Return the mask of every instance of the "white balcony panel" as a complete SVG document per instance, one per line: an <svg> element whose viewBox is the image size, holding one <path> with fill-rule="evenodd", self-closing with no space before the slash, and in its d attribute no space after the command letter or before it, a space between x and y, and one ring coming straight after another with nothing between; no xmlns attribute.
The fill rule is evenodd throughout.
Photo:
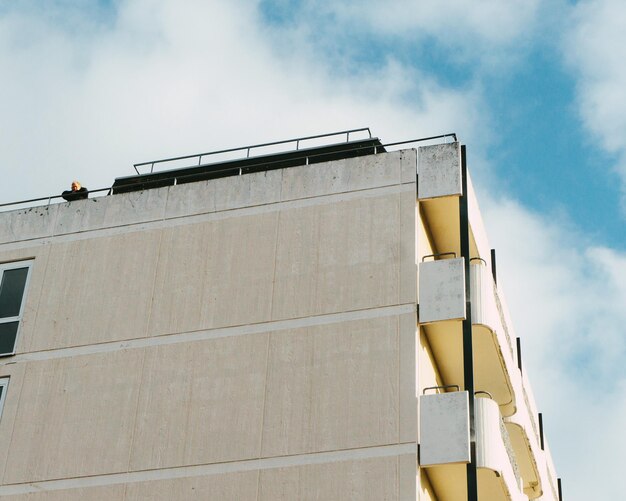
<svg viewBox="0 0 626 501"><path fill-rule="evenodd" d="M420 147L418 154L418 200L450 196L462 196L461 171L461 147L458 142Z"/></svg>
<svg viewBox="0 0 626 501"><path fill-rule="evenodd" d="M484 495L483 499L497 500L528 501L527 497L522 491L522 481L518 471L514 453L509 443L507 433L503 426L498 404L493 400L486 398L476 398L475 404L476 452L476 464L479 471L479 491Z"/></svg>
<svg viewBox="0 0 626 501"><path fill-rule="evenodd" d="M470 461L469 407L468 392L454 392L420 396L420 466L430 466L454 463L466 463Z"/></svg>
<svg viewBox="0 0 626 501"><path fill-rule="evenodd" d="M500 472L505 464L510 463L509 455L513 451L507 451L503 440L501 428L501 419L498 405L494 400L486 398L476 398L475 403L475 422L477 442L476 448L477 460L477 466L486 468Z"/></svg>
<svg viewBox="0 0 626 501"><path fill-rule="evenodd" d="M508 431L513 445L524 482L524 491L530 499L539 498L546 490L545 479L541 474L545 469L545 458L540 446L540 439L536 405L526 373L520 378L521 396L518 400L517 410L515 414L504 419Z"/></svg>
<svg viewBox="0 0 626 501"><path fill-rule="evenodd" d="M470 266L470 283L475 365L475 376L476 386L489 392L500 406L501 413L506 416L512 415L516 410L515 376L518 372L513 346L490 269L481 261L473 260Z"/></svg>
<svg viewBox="0 0 626 501"><path fill-rule="evenodd" d="M493 281L485 265L481 262L472 261L470 265L470 285L472 305L472 323L484 325L489 327L495 330L496 326L499 326L499 317L494 294Z"/></svg>
<svg viewBox="0 0 626 501"><path fill-rule="evenodd" d="M469 406L467 391L420 396L420 467L427 467L428 476L435 490L438 499L447 500L466 499L465 490L465 471L459 468L469 461ZM509 442L507 433L503 424L498 404L494 400L486 398L475 398L476 461L479 499L494 501L529 501L522 488L523 482L518 470L514 452Z"/></svg>
<svg viewBox="0 0 626 501"><path fill-rule="evenodd" d="M465 287L464 262L462 258L423 262L419 266L419 296L420 300L419 311L419 320L421 324L446 320L464 319L466 315L465 298Z"/></svg>

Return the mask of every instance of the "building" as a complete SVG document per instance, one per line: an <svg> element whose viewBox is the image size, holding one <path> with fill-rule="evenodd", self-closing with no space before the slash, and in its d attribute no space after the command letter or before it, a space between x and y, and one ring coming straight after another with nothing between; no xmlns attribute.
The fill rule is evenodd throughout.
<svg viewBox="0 0 626 501"><path fill-rule="evenodd" d="M560 489L502 294L496 284L495 255L489 247L470 179L466 174L464 148L452 137L431 138L427 143L383 145L365 129L342 134L300 139L291 150L286 142L242 149L240 158L216 161L236 150L137 165L139 175L117 179L108 193L69 203L53 203L0 213L0 398L0 497L16 501L85 500L449 500L472 499L490 500L560 500ZM198 167L167 168L177 162Z"/></svg>

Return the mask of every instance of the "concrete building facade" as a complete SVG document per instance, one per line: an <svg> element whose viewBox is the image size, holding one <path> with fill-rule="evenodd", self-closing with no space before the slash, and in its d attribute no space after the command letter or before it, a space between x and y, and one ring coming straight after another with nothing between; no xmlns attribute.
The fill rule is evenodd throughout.
<svg viewBox="0 0 626 501"><path fill-rule="evenodd" d="M84 500L467 500L468 463L475 468L479 500L559 500L559 487L502 294L494 282L495 266L459 143L453 142L389 152L382 146L304 166L240 169L238 175L167 181L114 191L111 195L0 213L0 426L0 497L15 501ZM469 320L473 345L473 392L464 378L464 330ZM469 255L462 254L463 202L467 208Z"/></svg>

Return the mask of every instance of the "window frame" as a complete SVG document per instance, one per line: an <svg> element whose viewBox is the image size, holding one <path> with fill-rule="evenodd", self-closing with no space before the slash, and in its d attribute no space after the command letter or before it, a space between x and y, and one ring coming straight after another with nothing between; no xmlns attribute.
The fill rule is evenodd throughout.
<svg viewBox="0 0 626 501"><path fill-rule="evenodd" d="M35 259L26 259L28 260L13 261L0 263L0 285L5 271L22 268L26 268L28 269L21 300L19 312L17 316L0 318L0 324L14 322L18 321L18 326L12 351L10 352L0 353L0 358L16 355L16 349L20 335L21 329L27 294L32 273L32 267ZM2 403L0 397L0 413Z"/></svg>
<svg viewBox="0 0 626 501"><path fill-rule="evenodd" d="M8 377L0 377L0 388L2 388L1 394L0 397L0 418L1 420L4 405L8 388L10 378Z"/></svg>

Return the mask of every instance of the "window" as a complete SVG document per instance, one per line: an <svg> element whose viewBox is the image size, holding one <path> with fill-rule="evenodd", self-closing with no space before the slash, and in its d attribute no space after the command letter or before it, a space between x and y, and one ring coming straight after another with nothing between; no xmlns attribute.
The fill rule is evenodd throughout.
<svg viewBox="0 0 626 501"><path fill-rule="evenodd" d="M8 387L9 379L10 378L4 378L0 379L0 417L2 414L2 412L5 399L6 392Z"/></svg>
<svg viewBox="0 0 626 501"><path fill-rule="evenodd" d="M32 262L27 261L0 264L0 356L11 355L15 353L15 347L20 323L24 308L24 297L30 270Z"/></svg>

